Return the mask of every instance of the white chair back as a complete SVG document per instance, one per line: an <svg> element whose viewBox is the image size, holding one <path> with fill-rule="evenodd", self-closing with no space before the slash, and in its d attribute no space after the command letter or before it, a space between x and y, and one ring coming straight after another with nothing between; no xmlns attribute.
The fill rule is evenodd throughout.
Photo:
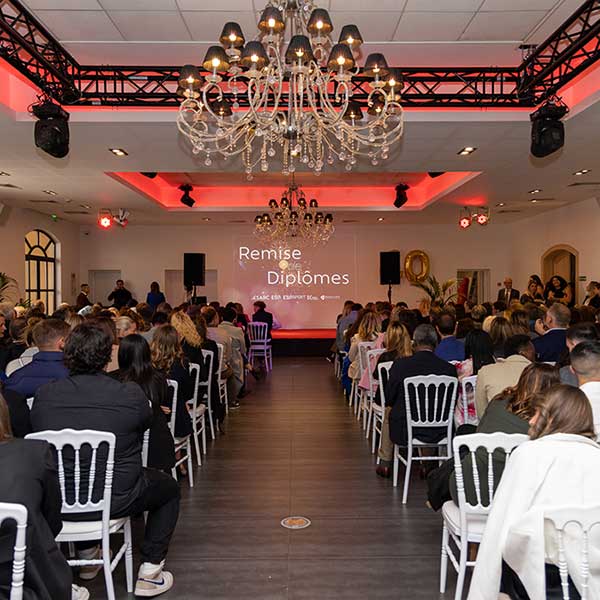
<svg viewBox="0 0 600 600"><path fill-rule="evenodd" d="M10 585L10 591L9 600L22 600L25 568L26 546L26 531L28 515L27 508L21 504L5 503L0 503L0 527L5 520L13 520L16 524L16 533L13 554L12 577Z"/></svg>
<svg viewBox="0 0 600 600"><path fill-rule="evenodd" d="M381 406L385 408L385 387L387 384L389 377L389 373L391 368L393 364L393 360L388 362L383 362L378 365L378 379L379 385L378 387L380 395Z"/></svg>
<svg viewBox="0 0 600 600"><path fill-rule="evenodd" d="M224 345L219 343L217 343L218 353L218 376L220 380L221 378L221 374L223 370L224 362Z"/></svg>
<svg viewBox="0 0 600 600"><path fill-rule="evenodd" d="M553 525L556 535L558 546L558 556L563 600L569 600L569 573L574 581L578 581L582 600L588 600L592 598L589 588L590 566L589 558L591 549L593 554L596 550L590 541L594 527L594 540L597 541L600 528L600 505L594 506L567 506L547 508L544 511L544 519ZM580 550L580 563L575 565L568 563L566 549L565 538L573 540L574 535ZM549 535L549 531L545 527L545 536Z"/></svg>
<svg viewBox="0 0 600 600"><path fill-rule="evenodd" d="M477 379L477 375L473 375L468 377L464 377L461 381L461 402L462 406L461 408L463 416L463 424L469 424L469 413L468 408L469 404L468 400L470 395L474 399L476 387Z"/></svg>
<svg viewBox="0 0 600 600"><path fill-rule="evenodd" d="M458 381L457 377L434 375L408 377L404 381L404 392L406 408L408 435L409 440L413 438L412 429L416 427L435 428L447 427L447 436L448 446L451 443L454 411L458 390Z"/></svg>
<svg viewBox="0 0 600 600"><path fill-rule="evenodd" d="M144 433L142 448L142 466L146 468L148 465L149 442L149 437L150 431L148 428Z"/></svg>
<svg viewBox="0 0 600 600"><path fill-rule="evenodd" d="M490 510L494 495L494 477L493 454L498 451L504 451L507 460L514 449L529 439L526 434L508 434L500 432L489 434L479 433L455 437L453 441L453 451L455 466L455 472L459 505L461 516L461 527L464 516L465 522L467 515L487 515ZM466 448L471 456L472 474L477 502L476 504L470 503L466 498L462 465L460 453L460 448ZM480 474L475 454L480 447L487 452L487 476L486 481L481 481ZM482 485L486 485L489 504L482 504Z"/></svg>
<svg viewBox="0 0 600 600"><path fill-rule="evenodd" d="M359 371L359 380L362 376L363 372L368 368L367 361L367 352L375 348L376 342L359 342L358 345Z"/></svg>
<svg viewBox="0 0 600 600"><path fill-rule="evenodd" d="M268 340L268 324L261 322L249 322L247 330L251 345L266 345Z"/></svg>
<svg viewBox="0 0 600 600"><path fill-rule="evenodd" d="M197 407L198 402L199 388L200 382L201 366L196 363L189 363L188 369L190 374L194 379L194 393L192 398L189 402L193 407L194 414Z"/></svg>
<svg viewBox="0 0 600 600"><path fill-rule="evenodd" d="M385 352L385 349L373 349L366 352L366 367L368 374L369 392L372 396L375 394L376 390L377 379L373 377L373 372L375 368L377 361L378 357Z"/></svg>
<svg viewBox="0 0 600 600"><path fill-rule="evenodd" d="M174 439L175 439L175 428L177 407L178 391L178 382L174 380L167 379L167 386L173 390L173 397L172 401L170 418L169 423L169 428Z"/></svg>
<svg viewBox="0 0 600 600"><path fill-rule="evenodd" d="M64 429L60 431L43 431L27 435L26 439L44 440L51 444L57 452L58 474L63 506L61 512L65 514L76 514L101 511L104 531L108 531L110 516L111 496L116 438L114 433L91 430ZM104 478L103 492L100 498L94 500L95 489L103 474ZM67 448L73 449L74 457L64 453ZM91 448L91 456L81 450L85 447Z"/></svg>
<svg viewBox="0 0 600 600"><path fill-rule="evenodd" d="M212 383L212 379L214 359L214 352L210 350L206 350L202 349L202 354L204 361L206 369L207 367L208 376L206 380L199 382L199 386L204 389L207 397L207 405L210 409L211 405Z"/></svg>

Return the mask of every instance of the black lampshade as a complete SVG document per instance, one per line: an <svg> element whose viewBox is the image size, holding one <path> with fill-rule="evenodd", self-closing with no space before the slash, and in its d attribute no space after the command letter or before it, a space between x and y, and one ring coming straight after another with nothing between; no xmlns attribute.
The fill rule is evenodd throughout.
<svg viewBox="0 0 600 600"><path fill-rule="evenodd" d="M363 71L364 75L371 77L379 76L381 78L385 77L389 71L385 57L380 53L372 53L367 57Z"/></svg>
<svg viewBox="0 0 600 600"><path fill-rule="evenodd" d="M324 214L321 212L317 212L315 216L315 223L323 223L324 219Z"/></svg>
<svg viewBox="0 0 600 600"><path fill-rule="evenodd" d="M388 68L388 74L386 77L386 82L389 87L392 88L397 92L401 91L404 84L403 77L399 68Z"/></svg>
<svg viewBox="0 0 600 600"><path fill-rule="evenodd" d="M311 213L307 213L306 215L305 213L304 220L307 222L312 222L312 215Z"/></svg>
<svg viewBox="0 0 600 600"><path fill-rule="evenodd" d="M331 71L339 71L340 67L344 70L352 70L355 66L355 61L349 46L345 44L339 43L333 46L328 59L328 69Z"/></svg>
<svg viewBox="0 0 600 600"><path fill-rule="evenodd" d="M284 195L281 199L280 203L281 207L285 208L289 207L289 201L287 197L285 196Z"/></svg>
<svg viewBox="0 0 600 600"><path fill-rule="evenodd" d="M269 202L269 207L272 208L278 208L278 204L276 200L274 199L270 199Z"/></svg>
<svg viewBox="0 0 600 600"><path fill-rule="evenodd" d="M257 215L254 220L254 223L258 225L262 224L262 215Z"/></svg>
<svg viewBox="0 0 600 600"><path fill-rule="evenodd" d="M306 198L304 197L299 197L297 201L297 203L299 207L304 209L307 205Z"/></svg>
<svg viewBox="0 0 600 600"><path fill-rule="evenodd" d="M285 24L282 13L277 8L272 6L267 6L264 10L259 20L258 27L262 32L267 33L273 32L274 33L281 33L285 28Z"/></svg>
<svg viewBox="0 0 600 600"><path fill-rule="evenodd" d="M328 12L326 9L316 8L311 13L307 26L309 33L316 35L322 34L327 35L333 30L333 25Z"/></svg>
<svg viewBox="0 0 600 600"><path fill-rule="evenodd" d="M318 208L318 201L315 199L311 199L309 204L310 208Z"/></svg>
<svg viewBox="0 0 600 600"><path fill-rule="evenodd" d="M286 63L291 64L301 62L303 65L308 63L315 58L314 57L309 38L303 35L296 35L291 38L285 57Z"/></svg>
<svg viewBox="0 0 600 600"><path fill-rule="evenodd" d="M219 40L223 46L228 48L231 47L239 48L244 45L245 39L241 28L239 24L234 22L227 22L224 26Z"/></svg>
<svg viewBox="0 0 600 600"><path fill-rule="evenodd" d="M255 41L249 41L243 49L240 61L241 66L246 69L253 69L259 71L265 68L269 63L269 59L262 43Z"/></svg>
<svg viewBox="0 0 600 600"><path fill-rule="evenodd" d="M339 43L347 44L350 48L357 48L364 42L357 26L352 24L350 25L346 25L342 28L339 39Z"/></svg>
<svg viewBox="0 0 600 600"><path fill-rule="evenodd" d="M185 87L195 86L201 84L201 77L198 68L194 65L186 64L181 69L178 81L180 86Z"/></svg>
<svg viewBox="0 0 600 600"><path fill-rule="evenodd" d="M213 71L224 72L228 70L230 65L229 59L225 51L221 46L213 45L208 48L203 63L203 67L206 71L213 72Z"/></svg>
<svg viewBox="0 0 600 600"><path fill-rule="evenodd" d="M232 109L231 105L228 100L224 98L221 100L215 100L210 103L210 107L215 114L223 118L228 117L232 115Z"/></svg>
<svg viewBox="0 0 600 600"><path fill-rule="evenodd" d="M327 213L325 217L324 221L326 224L330 224L333 223L333 214L331 213Z"/></svg>
<svg viewBox="0 0 600 600"><path fill-rule="evenodd" d="M362 108L358 102L351 100L348 102L348 106L342 118L349 121L355 120L353 121L360 121L363 117L363 113Z"/></svg>

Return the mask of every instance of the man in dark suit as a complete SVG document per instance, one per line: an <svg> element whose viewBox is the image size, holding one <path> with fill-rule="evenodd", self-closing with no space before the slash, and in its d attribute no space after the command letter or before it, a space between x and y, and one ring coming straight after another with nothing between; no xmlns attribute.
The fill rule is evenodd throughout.
<svg viewBox="0 0 600 600"><path fill-rule="evenodd" d="M114 307L119 310L124 307L128 306L132 299L132 295L130 291L125 288L123 280L121 279L116 281L116 288L112 291L108 297L108 301L113 302Z"/></svg>
<svg viewBox="0 0 600 600"><path fill-rule="evenodd" d="M271 332L273 325L273 315L266 311L266 304L262 301L256 301L253 306L254 312L252 319L253 322L262 322L268 324L267 335L268 339L271 340Z"/></svg>
<svg viewBox="0 0 600 600"><path fill-rule="evenodd" d="M85 283L81 285L80 290L81 290L76 300L76 308L78 311L87 306L93 305L89 298L90 289L89 284Z"/></svg>
<svg viewBox="0 0 600 600"><path fill-rule="evenodd" d="M457 372L454 366L434 354L437 344L437 335L433 325L421 324L415 330L413 338L414 353L411 357L397 359L393 364L389 374L389 378L384 390L386 405L386 413L389 417L389 440L386 432L383 436L379 455L380 459L380 465L377 469L377 474L383 477L389 477L391 463L393 459L393 444L407 446L407 418L404 391L404 380L409 377L431 375L445 375L457 378ZM428 429L423 428L413 431L415 437L425 442L435 443L447 436L447 429L434 428ZM383 429L388 427L384 421Z"/></svg>
<svg viewBox="0 0 600 600"><path fill-rule="evenodd" d="M498 294L497 301L505 303L508 308L510 305L511 301L516 300L518 301L520 297L520 292L512 287L512 280L509 276L504 279L504 287L499 290Z"/></svg>
<svg viewBox="0 0 600 600"><path fill-rule="evenodd" d="M548 310L542 319L537 319L535 326L535 330L540 336L532 341L536 351L536 359L540 362L558 362L567 353L566 338L566 330L570 323L571 313L570 309L565 305L559 302L555 302Z"/></svg>
<svg viewBox="0 0 600 600"><path fill-rule="evenodd" d="M84 323L73 330L67 340L64 350L64 359L71 376L45 385L36 392L31 415L33 431L72 429L92 429L115 433L116 441L111 506L111 516L115 518L138 515L148 511L144 540L141 547L141 564L135 591L136 595L154 596L169 590L173 584L173 576L162 569L170 541L178 519L180 494L177 481L165 473L142 468L142 444L144 431L150 426L153 414L150 402L138 384L130 382L123 383L105 374L104 369L111 359L112 341L104 329L92 323ZM79 576L91 580L100 570L88 566ZM97 551L88 547L84 552ZM103 477L96 482L101 486ZM67 464L67 469L72 470L72 465Z"/></svg>

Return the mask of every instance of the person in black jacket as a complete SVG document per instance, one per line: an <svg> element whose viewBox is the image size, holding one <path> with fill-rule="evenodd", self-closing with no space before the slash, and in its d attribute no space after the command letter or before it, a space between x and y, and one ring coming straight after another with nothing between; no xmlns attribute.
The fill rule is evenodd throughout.
<svg viewBox="0 0 600 600"><path fill-rule="evenodd" d="M64 358L71 375L65 379L44 385L36 392L31 417L34 431L90 428L115 433L116 443L111 505L111 516L115 518L139 515L148 512L144 538L141 548L141 564L135 591L136 595L153 596L163 593L173 586L173 576L163 569L169 543L178 519L180 494L177 482L167 474L151 469L143 469L141 452L144 431L151 425L153 415L151 405L140 386L132 382L123 383L103 373L111 358L112 340L103 328L93 323L83 323L72 331L65 344ZM86 578L92 578L100 569L87 568ZM73 470L67 456L65 462L67 470ZM101 473L96 479L98 486L102 484L103 478ZM82 471L82 482L87 479Z"/></svg>
<svg viewBox="0 0 600 600"><path fill-rule="evenodd" d="M85 600L90 597L87 589L72 585L72 572L55 540L62 528L61 512L62 501L54 454L49 444L43 441L17 439L13 438L6 404L0 394L0 502L23 504L28 510L26 537L26 550L24 584L24 598L39 600ZM5 522L0 529L0 598L8 598L12 573L13 550L16 531L14 523Z"/></svg>
<svg viewBox="0 0 600 600"><path fill-rule="evenodd" d="M11 428L13 436L17 438L23 438L27 435L32 432L30 416L30 410L25 397L11 390L6 389L0 382L0 395L4 400L8 408Z"/></svg>
<svg viewBox="0 0 600 600"><path fill-rule="evenodd" d="M132 334L122 339L120 344L118 353L119 369L110 374L121 382L135 382L140 386L152 405L153 417L149 435L147 467L169 472L175 464L174 441L168 426L168 419L165 413L164 406L169 396L169 392L165 376L152 367L150 348L146 340L140 334Z"/></svg>
<svg viewBox="0 0 600 600"><path fill-rule="evenodd" d="M421 324L415 329L413 340L414 352L412 356L394 361L384 393L387 407L391 407L389 418L389 428L390 438L393 443L402 446L407 446L407 417L404 392L404 381L407 377L433 375L445 375L457 378L457 372L454 366L433 354L437 344L437 335L432 325ZM413 431L413 435L421 441L429 443L437 443L447 435L447 428L418 428ZM393 456L393 451L384 456L380 452L380 475L389 477L389 469Z"/></svg>
<svg viewBox="0 0 600 600"><path fill-rule="evenodd" d="M262 322L267 324L267 339L270 340L271 338L271 332L273 325L273 317L272 313L266 311L266 304L262 301L256 301L253 306L254 312L252 316L252 322Z"/></svg>
<svg viewBox="0 0 600 600"><path fill-rule="evenodd" d="M124 307L128 306L132 299L132 295L130 291L125 288L123 280L121 279L116 281L116 288L112 291L108 297L108 301L113 302L113 306L118 310Z"/></svg>

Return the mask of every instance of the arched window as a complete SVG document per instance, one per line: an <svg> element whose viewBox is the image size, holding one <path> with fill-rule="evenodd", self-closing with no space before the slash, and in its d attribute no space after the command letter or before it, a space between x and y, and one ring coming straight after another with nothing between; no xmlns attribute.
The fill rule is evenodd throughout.
<svg viewBox="0 0 600 600"><path fill-rule="evenodd" d="M56 242L45 232L41 230L34 230L25 235L25 266L26 298L32 302L41 299L46 305L47 314L53 314L56 304Z"/></svg>

